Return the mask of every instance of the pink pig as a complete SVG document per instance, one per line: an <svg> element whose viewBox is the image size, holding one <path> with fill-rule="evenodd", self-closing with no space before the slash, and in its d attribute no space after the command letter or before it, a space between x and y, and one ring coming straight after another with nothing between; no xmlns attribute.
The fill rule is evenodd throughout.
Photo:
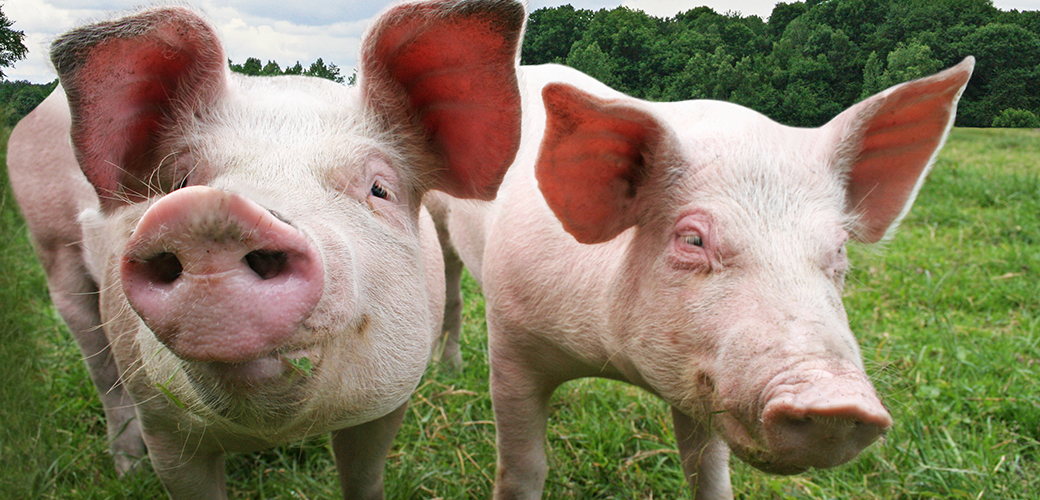
<svg viewBox="0 0 1040 500"><path fill-rule="evenodd" d="M550 395L563 381L592 376L627 381L670 403L684 471L697 499L732 499L727 461L730 451L760 470L786 475L846 463L888 430L893 422L867 376L842 303L847 240L874 243L889 235L910 207L954 121L956 105L975 64L970 57L956 67L930 77L896 86L855 105L818 130L785 127L739 105L709 101L651 103L625 96L576 71L560 66L522 67L525 96L521 149L493 203L455 200L445 196L427 197L444 237L448 283L456 283L461 259L482 286L486 298L492 394L497 428L498 462L495 499L540 498L547 471L544 447ZM449 289L449 314L460 297ZM447 316L445 324L454 329L458 318Z"/></svg>
<svg viewBox="0 0 1040 500"><path fill-rule="evenodd" d="M436 188L463 198L491 199L519 147L520 99L515 68L525 9L521 2L506 0L441 0L397 4L383 13L365 37L360 55L360 82L355 88L309 77L246 77L231 73L215 30L196 13L181 7L156 8L73 30L55 41L51 55L63 85L15 128L9 140L9 175L47 276L52 298L80 346L104 406L117 472L130 471L147 450L156 473L174 499L225 498L224 452L255 450L330 431L345 498L382 498L382 468L410 396L426 368L443 313L443 271L435 227L420 204L425 190Z"/></svg>

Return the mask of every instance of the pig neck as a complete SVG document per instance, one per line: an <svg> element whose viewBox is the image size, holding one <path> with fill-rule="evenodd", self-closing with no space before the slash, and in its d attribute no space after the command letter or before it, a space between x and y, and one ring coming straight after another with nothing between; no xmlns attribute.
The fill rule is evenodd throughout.
<svg viewBox="0 0 1040 500"><path fill-rule="evenodd" d="M523 342L532 356L544 355L545 346L556 346L560 355L578 363L557 363L552 370L568 369L565 378L595 376L623 380L649 389L625 350L624 333L614 326L612 310L618 306L618 288L626 277L621 274L637 230L629 229L610 241L593 245L581 244L565 231L538 193L536 182L531 172L521 178L510 179L512 185L500 194L497 228L507 228L508 234L489 233L485 259L485 284L490 308L495 310L503 332L521 331L540 342Z"/></svg>

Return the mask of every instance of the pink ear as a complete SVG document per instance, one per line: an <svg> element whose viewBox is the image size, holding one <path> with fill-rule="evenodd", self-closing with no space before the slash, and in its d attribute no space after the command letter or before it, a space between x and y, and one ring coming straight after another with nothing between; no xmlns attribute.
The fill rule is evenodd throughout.
<svg viewBox="0 0 1040 500"><path fill-rule="evenodd" d="M880 241L902 218L909 210L925 177L930 170L954 122L957 103L972 73L974 58L968 57L958 65L935 75L892 87L848 109L825 126L840 138L834 146L836 163L848 176L846 209L859 216L861 225L856 233L857 240L870 243Z"/></svg>
<svg viewBox="0 0 1040 500"><path fill-rule="evenodd" d="M526 13L522 2L495 0L473 1L448 0L400 5L383 14L367 38L361 54L362 86L367 101L379 112L394 115L405 112L404 120L417 120L432 143L433 150L444 162L446 169L434 176L433 187L463 198L493 199L504 175L515 156L520 140L520 98L516 74L517 50Z"/></svg>
<svg viewBox="0 0 1040 500"><path fill-rule="evenodd" d="M662 127L653 116L628 99L603 100L564 83L550 83L541 91L547 114L546 128L535 169L539 186L548 204L567 231L581 243L596 243L610 240L637 222L637 192L646 179L648 168L645 155L649 148L659 143L662 135Z"/></svg>
<svg viewBox="0 0 1040 500"><path fill-rule="evenodd" d="M95 187L104 207L147 197L149 179L161 161L161 136L175 114L209 99L223 87L226 77L224 52L213 29L195 13L187 9L172 7L145 11L128 17L82 27L64 34L52 45L51 56L67 95L72 115L72 141L83 172Z"/></svg>

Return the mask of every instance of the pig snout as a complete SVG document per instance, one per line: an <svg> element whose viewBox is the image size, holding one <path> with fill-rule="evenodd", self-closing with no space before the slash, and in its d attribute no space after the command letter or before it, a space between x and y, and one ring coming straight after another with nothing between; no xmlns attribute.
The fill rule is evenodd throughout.
<svg viewBox="0 0 1040 500"><path fill-rule="evenodd" d="M295 228L259 205L239 195L203 186L194 186L177 190L155 202L144 214L126 245L121 264L121 282L128 302L158 339L181 359L199 362L241 363L265 357L292 346L292 336L300 330L323 294L324 276L321 258L313 244Z"/></svg>
<svg viewBox="0 0 1040 500"><path fill-rule="evenodd" d="M753 464L759 469L780 474L798 473L810 468L829 468L848 462L887 431L893 424L892 418L877 396L873 387L864 374L851 371L844 373L818 369L802 369L797 372L778 375L767 390L761 421L762 431L770 457Z"/></svg>

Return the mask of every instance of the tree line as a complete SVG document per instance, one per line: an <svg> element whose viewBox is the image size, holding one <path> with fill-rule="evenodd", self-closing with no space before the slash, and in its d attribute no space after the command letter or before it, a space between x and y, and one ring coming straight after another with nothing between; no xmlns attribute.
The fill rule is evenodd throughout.
<svg viewBox="0 0 1040 500"><path fill-rule="evenodd" d="M1040 11L1000 11L988 0L808 0L776 4L768 20L700 7L664 19L624 7L594 11L565 6L538 9L531 13L522 48L522 64L560 63L577 68L630 95L650 100L665 101L705 98L730 101L750 107L782 123L797 126L819 126L850 105L891 85L937 72L973 54L978 62L959 107L956 125L972 127L1040 127ZM55 85L4 81L0 83L0 123L14 124L45 97ZM249 57L243 64L228 63L233 71L251 75L303 74L345 82L338 67L319 59L305 69L300 63L282 68L275 62ZM25 53L14 50L0 53L0 66L8 65ZM0 34L10 30L0 22Z"/></svg>
<svg viewBox="0 0 1040 500"><path fill-rule="evenodd" d="M999 11L990 0L807 0L803 2L777 3L766 22L759 17L717 12L703 6L663 19L624 7L594 11L565 6L539 9L531 13L522 50L523 64L561 63L582 70L624 93L649 100L666 101L704 98L730 101L750 107L782 123L798 126L819 126L851 104L896 83L931 74L974 54L978 63L958 109L957 126L1040 126L1040 11Z"/></svg>
<svg viewBox="0 0 1040 500"><path fill-rule="evenodd" d="M298 60L294 66L281 68L277 62L269 60L266 64L262 64L260 59L249 56L243 64L235 64L229 60L230 69L235 72L253 76L303 75L324 78L343 84L345 80L339 69L335 64L326 64L321 57L305 69ZM355 75L351 75L349 84L354 84Z"/></svg>

